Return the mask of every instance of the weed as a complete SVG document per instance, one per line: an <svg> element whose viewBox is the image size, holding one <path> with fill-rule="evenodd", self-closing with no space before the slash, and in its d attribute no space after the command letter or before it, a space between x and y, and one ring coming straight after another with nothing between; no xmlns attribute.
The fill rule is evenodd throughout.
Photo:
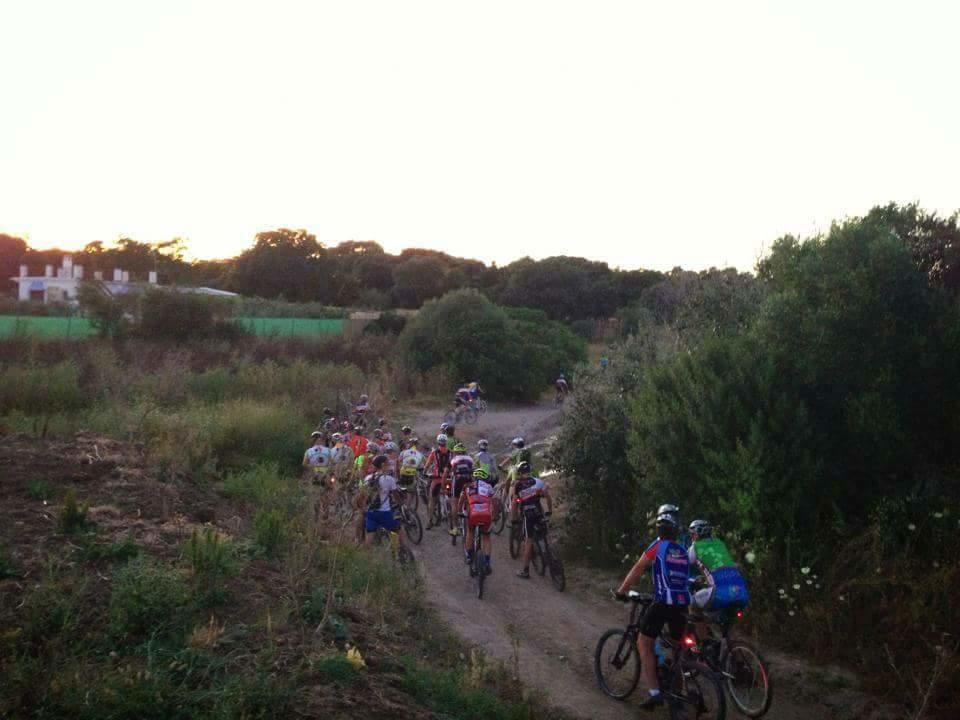
<svg viewBox="0 0 960 720"><path fill-rule="evenodd" d="M275 557L286 544L289 534L287 521L284 515L279 509L258 511L254 518L253 525L255 541L269 557Z"/></svg>
<svg viewBox="0 0 960 720"><path fill-rule="evenodd" d="M71 534L79 530L85 529L89 527L89 522L87 518L87 514L89 507L87 503L78 506L75 490L71 488L67 492L65 497L64 504L59 516L59 528L65 534Z"/></svg>
<svg viewBox="0 0 960 720"><path fill-rule="evenodd" d="M194 530L185 547L185 559L192 572L195 583L195 592L201 605L206 607L222 603L226 598L226 593L223 587L223 579L227 576L234 574L237 568L236 554L229 540L221 540L220 535L212 528L205 528L202 533Z"/></svg>
<svg viewBox="0 0 960 720"><path fill-rule="evenodd" d="M277 462L266 462L254 465L242 471L228 473L224 482L222 491L227 497L264 508L289 507L293 505L289 498L295 485L284 480L281 476Z"/></svg>
<svg viewBox="0 0 960 720"><path fill-rule="evenodd" d="M329 683L339 686L351 684L357 681L360 676L358 669L342 654L337 654L320 659L315 665L314 668L321 677L323 681Z"/></svg>
<svg viewBox="0 0 960 720"><path fill-rule="evenodd" d="M402 686L417 700L442 715L448 715L466 720L526 720L530 715L530 708L524 704L508 703L501 700L492 693L485 690L465 687L461 684L461 673L424 668L408 657L404 662L405 673Z"/></svg>
<svg viewBox="0 0 960 720"><path fill-rule="evenodd" d="M2 547L0 547L0 579L15 577L19 575L6 555Z"/></svg>
<svg viewBox="0 0 960 720"><path fill-rule="evenodd" d="M34 500L43 501L48 501L53 497L54 491L48 483L38 480L34 480L29 482L27 490L28 497Z"/></svg>
<svg viewBox="0 0 960 720"><path fill-rule="evenodd" d="M111 633L120 638L141 638L151 636L172 636L183 627L185 610L187 605L188 591L179 573L155 561L141 557L130 562L116 572L109 608Z"/></svg>
<svg viewBox="0 0 960 720"><path fill-rule="evenodd" d="M91 561L105 560L112 561L127 561L137 556L140 552L140 548L130 537L125 537L121 540L108 543L96 543L95 538L92 534L88 541L82 544L80 553L82 560Z"/></svg>

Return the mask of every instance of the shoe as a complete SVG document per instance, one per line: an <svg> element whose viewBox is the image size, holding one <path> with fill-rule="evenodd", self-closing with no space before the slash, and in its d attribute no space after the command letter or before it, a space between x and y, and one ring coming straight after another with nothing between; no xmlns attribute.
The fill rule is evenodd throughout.
<svg viewBox="0 0 960 720"><path fill-rule="evenodd" d="M663 698L662 693L657 693L659 694L650 696L643 702L639 704L640 709L651 711L662 705L664 701Z"/></svg>
<svg viewBox="0 0 960 720"><path fill-rule="evenodd" d="M449 534L454 537L460 536L459 535L459 529L457 528L454 528L450 529Z"/></svg>
<svg viewBox="0 0 960 720"><path fill-rule="evenodd" d="M464 556L464 560L465 564L470 565L472 564L474 558L470 557Z"/></svg>
<svg viewBox="0 0 960 720"><path fill-rule="evenodd" d="M529 579L530 578L530 574L528 569L524 569L522 570L517 572L516 575L517 577L525 579Z"/></svg>

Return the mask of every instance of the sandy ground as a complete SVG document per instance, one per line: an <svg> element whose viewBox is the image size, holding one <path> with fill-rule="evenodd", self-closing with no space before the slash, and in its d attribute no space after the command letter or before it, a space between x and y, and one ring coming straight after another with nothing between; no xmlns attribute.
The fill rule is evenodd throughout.
<svg viewBox="0 0 960 720"><path fill-rule="evenodd" d="M595 684L592 662L596 641L605 630L626 623L626 608L608 598L610 580L583 568L568 568L568 590L559 594L547 579L534 575L529 581L515 577L520 562L509 558L507 532L494 537L493 574L486 583L484 600L478 600L459 545L453 547L445 530L435 529L425 533L422 544L416 550L425 575L429 601L464 639L481 647L488 655L519 669L520 676L528 686L542 692L552 704L578 717L601 720L638 717L637 703L645 696L642 686L624 703L608 699ZM892 717L875 703L853 689L822 692L810 678L840 671L815 668L777 653L767 652L775 685L775 700L768 717L776 720L839 719ZM544 440L556 431L562 416L550 402L532 406L492 408L474 425L457 427L457 436L474 443L480 437L487 437L493 450L503 452L512 436L521 435L530 443ZM425 436L435 433L442 419L442 411L421 412L416 419L417 432ZM739 717L732 708L728 708L729 717Z"/></svg>

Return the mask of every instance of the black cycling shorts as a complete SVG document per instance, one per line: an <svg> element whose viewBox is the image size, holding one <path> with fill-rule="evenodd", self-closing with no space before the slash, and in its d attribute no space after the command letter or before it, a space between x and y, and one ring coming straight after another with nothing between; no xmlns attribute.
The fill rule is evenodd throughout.
<svg viewBox="0 0 960 720"><path fill-rule="evenodd" d="M544 519L543 513L536 509L522 511L522 516L523 530L526 537L532 539L534 538Z"/></svg>
<svg viewBox="0 0 960 720"><path fill-rule="evenodd" d="M668 605L663 603L655 602L649 606L644 616L640 630L641 634L650 638L658 638L665 623L669 626L670 635L674 640L678 640L682 637L687 621L687 606Z"/></svg>
<svg viewBox="0 0 960 720"><path fill-rule="evenodd" d="M466 484L472 481L472 477L461 477L455 476L453 483L453 498L459 498Z"/></svg>

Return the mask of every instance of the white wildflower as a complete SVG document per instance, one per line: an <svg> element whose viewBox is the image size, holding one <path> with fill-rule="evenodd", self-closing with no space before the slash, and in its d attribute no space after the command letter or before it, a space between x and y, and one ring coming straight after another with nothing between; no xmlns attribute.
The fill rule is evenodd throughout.
<svg viewBox="0 0 960 720"><path fill-rule="evenodd" d="M942 512L937 512L933 514L935 518L940 519L944 516Z"/></svg>
<svg viewBox="0 0 960 720"><path fill-rule="evenodd" d="M754 552L752 551L748 551L745 555L745 559L749 564L753 564L756 560L756 556Z"/></svg>
<svg viewBox="0 0 960 720"><path fill-rule="evenodd" d="M806 582L807 585L812 585L813 583L814 582L810 579L809 578Z"/></svg>
<svg viewBox="0 0 960 720"><path fill-rule="evenodd" d="M839 594L838 599L840 602L844 602L845 601L845 597L844 595L840 595Z"/></svg>
<svg viewBox="0 0 960 720"><path fill-rule="evenodd" d="M793 610L790 610L788 614L792 617L796 614L795 613Z"/></svg>
<svg viewBox="0 0 960 720"><path fill-rule="evenodd" d="M808 567L804 567L802 568L801 569L801 573L805 575L809 574L812 568Z"/></svg>
<svg viewBox="0 0 960 720"><path fill-rule="evenodd" d="M801 587L799 583L793 585L793 589L795 590L799 590Z"/></svg>
<svg viewBox="0 0 960 720"><path fill-rule="evenodd" d="M912 532L916 530L916 525L913 523L911 523L907 525L908 530Z"/></svg>

